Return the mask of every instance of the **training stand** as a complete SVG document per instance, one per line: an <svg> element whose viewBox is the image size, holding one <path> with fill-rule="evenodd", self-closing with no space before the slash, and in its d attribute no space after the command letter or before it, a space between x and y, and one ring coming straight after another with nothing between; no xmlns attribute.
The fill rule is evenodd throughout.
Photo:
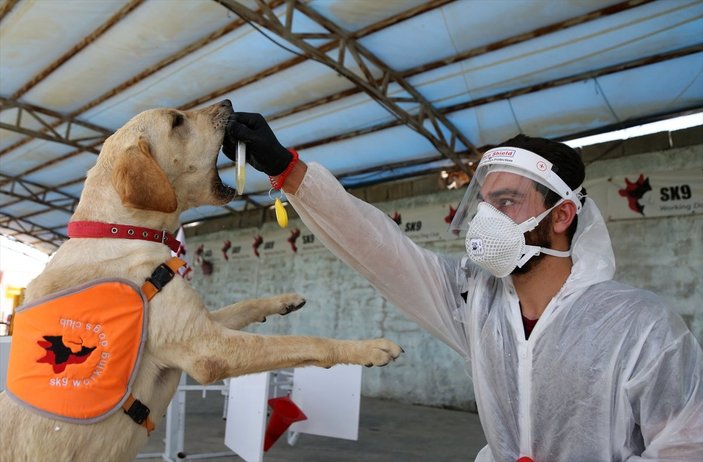
<svg viewBox="0 0 703 462"><path fill-rule="evenodd" d="M277 433L273 438L280 436L281 428L273 430L276 409L272 410L267 429L268 399L288 396L303 415L304 419L298 416L289 418L291 422L288 431L288 444L294 444L300 434L308 434L353 440L358 440L361 379L361 366L351 365L339 365L328 369L315 367L295 368L292 377L292 383L286 383L285 377L286 371L272 374L268 372L230 379L225 437L225 445L247 462L263 462L267 431Z"/></svg>
<svg viewBox="0 0 703 462"><path fill-rule="evenodd" d="M159 458L166 462L177 462L183 460L208 459L234 456L232 452L197 453L192 454L185 451L186 403L186 392L200 391L204 398L207 392L217 392L225 396L229 389L227 383L216 385L188 385L186 379L187 375L182 373L177 391L167 409L166 417L161 425L165 425L164 450L160 453L141 453L137 455L137 459L144 459ZM225 397L225 406L227 402Z"/></svg>

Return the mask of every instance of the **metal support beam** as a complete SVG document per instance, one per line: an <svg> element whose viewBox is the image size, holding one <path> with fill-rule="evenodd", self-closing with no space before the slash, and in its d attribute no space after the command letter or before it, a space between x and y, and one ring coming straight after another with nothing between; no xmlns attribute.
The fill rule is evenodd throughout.
<svg viewBox="0 0 703 462"><path fill-rule="evenodd" d="M0 179L3 183L0 193L20 199L17 201L4 203L2 207L8 207L22 201L31 201L42 205L50 209L64 212L71 215L75 209L79 199L60 190L43 185L4 174L0 172ZM38 213L45 213L45 209Z"/></svg>
<svg viewBox="0 0 703 462"><path fill-rule="evenodd" d="M452 160L460 169L468 172L469 168L456 154L459 142L465 146L469 151L478 155L476 148L450 121L410 84L381 60L357 41L351 35L304 4L294 0L288 0L284 23L279 19L277 14L262 0L256 0L261 10L261 15L234 0L217 0L222 5L249 22L257 24L280 36L299 49L307 56L329 67L355 84L405 124L429 140L442 155ZM302 14L328 31L325 35L315 34L315 38L325 38L336 41L339 51L337 60L306 41L311 37L292 31L296 14ZM344 61L348 55L352 57L361 72L357 73L345 66ZM389 89L393 83L404 91L404 97L390 96ZM410 104L413 108L412 113L405 110L399 103Z"/></svg>
<svg viewBox="0 0 703 462"><path fill-rule="evenodd" d="M11 110L15 110L14 123L0 122L0 128L38 138L74 147L81 150L99 154L99 151L95 147L103 142L112 132L106 128L70 117L55 111L37 106L20 102L16 100L0 96L0 113ZM94 134L89 136L75 137L73 133L76 127L89 130ZM14 144L0 151L0 157L16 148ZM43 131L29 126L30 122L41 124Z"/></svg>
<svg viewBox="0 0 703 462"><path fill-rule="evenodd" d="M0 214L6 218L0 221L0 228L10 229L17 234L7 236L12 237L19 234L23 234L31 236L42 242L58 248L68 237L51 229L23 219L19 219L1 210Z"/></svg>

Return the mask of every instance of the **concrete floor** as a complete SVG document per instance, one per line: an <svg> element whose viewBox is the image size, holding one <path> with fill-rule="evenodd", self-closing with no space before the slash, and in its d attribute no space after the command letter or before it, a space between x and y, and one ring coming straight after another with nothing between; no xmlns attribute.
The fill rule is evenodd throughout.
<svg viewBox="0 0 703 462"><path fill-rule="evenodd" d="M486 444L478 415L466 412L447 410L362 397L361 403L359 437L358 441L353 441L302 434L294 446L288 445L285 433L264 456L264 462L389 462L393 461L414 462L463 462L472 461L480 449ZM235 455L214 458L204 457L203 453L216 453L231 452L224 444L225 422L222 417L224 397L217 393L210 392L204 399L200 393L187 393L187 413L185 433L185 459L176 460L231 461L243 460ZM161 454L164 450L164 429L162 424L152 435L142 453ZM164 458L139 458L140 461L156 462Z"/></svg>

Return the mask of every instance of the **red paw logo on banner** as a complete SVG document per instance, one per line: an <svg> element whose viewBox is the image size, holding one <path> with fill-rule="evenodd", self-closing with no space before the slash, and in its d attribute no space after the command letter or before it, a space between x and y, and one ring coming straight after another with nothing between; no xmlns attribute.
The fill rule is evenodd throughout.
<svg viewBox="0 0 703 462"><path fill-rule="evenodd" d="M400 213L397 211L396 211L392 214L394 215L389 215L389 216L396 224L400 226L402 222L402 218Z"/></svg>
<svg viewBox="0 0 703 462"><path fill-rule="evenodd" d="M618 190L619 195L626 198L628 202L628 207L633 211L642 215L644 215L644 205L639 202L646 192L653 190L650 185L649 178L645 178L643 174L640 174L638 179L633 183L626 178L625 177L626 187Z"/></svg>
<svg viewBox="0 0 703 462"><path fill-rule="evenodd" d="M296 242L299 237L301 233L299 229L295 228L295 229L291 230L290 235L287 241L290 245L293 252L296 253L298 249L296 245Z"/></svg>
<svg viewBox="0 0 703 462"><path fill-rule="evenodd" d="M229 240L225 240L222 248L221 249L223 256L225 260L229 260L229 257L227 253L231 246L231 241Z"/></svg>
<svg viewBox="0 0 703 462"><path fill-rule="evenodd" d="M252 245L254 255L258 258L259 256L260 258L259 247L263 244L264 240L263 237L260 235L256 235L254 239L254 241Z"/></svg>
<svg viewBox="0 0 703 462"><path fill-rule="evenodd" d="M457 210L457 209L450 205L449 206L449 212L444 218L444 222L447 224L451 224L456 214ZM454 229L456 230L452 230L452 232L455 236L459 235L459 230Z"/></svg>

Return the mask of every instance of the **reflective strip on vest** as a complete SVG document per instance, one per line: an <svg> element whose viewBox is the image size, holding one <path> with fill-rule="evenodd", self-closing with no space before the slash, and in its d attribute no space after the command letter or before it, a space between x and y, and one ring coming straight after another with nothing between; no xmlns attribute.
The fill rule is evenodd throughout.
<svg viewBox="0 0 703 462"><path fill-rule="evenodd" d="M14 318L14 329L11 344L6 390L11 398L45 416L74 423L93 423L104 419L119 409L129 396L146 340L147 300L137 285L125 279L102 279L54 294L18 308Z"/></svg>

